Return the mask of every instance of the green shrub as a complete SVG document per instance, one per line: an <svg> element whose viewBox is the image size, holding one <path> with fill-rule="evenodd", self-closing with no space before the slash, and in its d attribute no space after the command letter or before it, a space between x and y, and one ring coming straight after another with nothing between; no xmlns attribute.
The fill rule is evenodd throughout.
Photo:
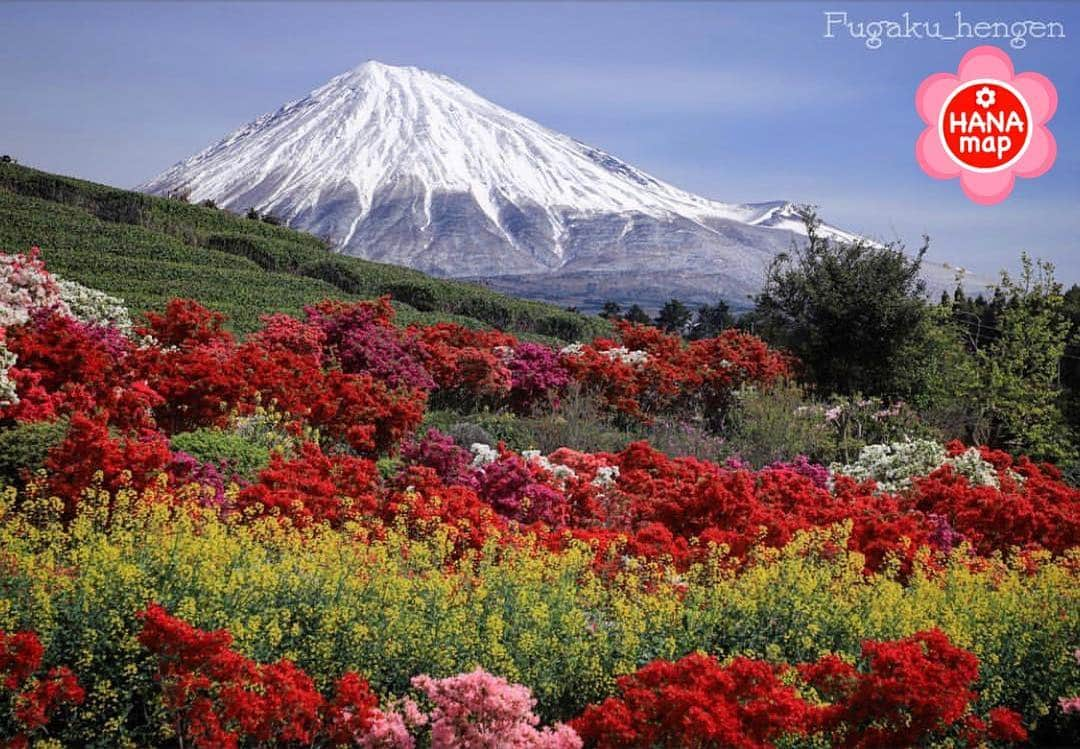
<svg viewBox="0 0 1080 749"><path fill-rule="evenodd" d="M430 284L420 281L401 281L387 284L384 288L386 293L390 294L393 299L403 302L423 312L437 311L439 302L437 293Z"/></svg>
<svg viewBox="0 0 1080 749"><path fill-rule="evenodd" d="M732 453L758 468L779 460L788 460L800 454L825 463L834 460L835 452L828 427L822 417L820 408L811 403L800 386L793 383L787 383L772 388L767 392L746 388L736 392L736 405L724 430Z"/></svg>
<svg viewBox="0 0 1080 749"><path fill-rule="evenodd" d="M672 457L693 457L718 463L722 463L732 456L732 447L727 439L710 431L707 426L699 421L681 420L664 418L657 421L644 430L640 438L648 441L651 446Z"/></svg>
<svg viewBox="0 0 1080 749"><path fill-rule="evenodd" d="M224 464L241 476L252 479L268 464L271 451L268 447L242 434L213 428L206 428L175 435L171 441L172 449L185 452L203 462L217 464Z"/></svg>
<svg viewBox="0 0 1080 749"><path fill-rule="evenodd" d="M34 422L16 425L0 432L0 481L9 484L18 483L26 473L31 473L42 468L49 451L64 439L68 426L65 420L47 422Z"/></svg>

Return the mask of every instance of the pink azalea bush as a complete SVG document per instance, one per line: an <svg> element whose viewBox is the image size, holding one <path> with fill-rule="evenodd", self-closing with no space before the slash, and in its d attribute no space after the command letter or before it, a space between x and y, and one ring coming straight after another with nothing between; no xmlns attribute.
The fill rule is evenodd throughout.
<svg viewBox="0 0 1080 749"><path fill-rule="evenodd" d="M527 687L509 682L478 668L471 672L440 679L422 675L412 678L413 686L423 692L434 706L429 715L432 749L581 749L582 741L570 727L560 724L550 728L538 728L539 718L533 711L536 702Z"/></svg>

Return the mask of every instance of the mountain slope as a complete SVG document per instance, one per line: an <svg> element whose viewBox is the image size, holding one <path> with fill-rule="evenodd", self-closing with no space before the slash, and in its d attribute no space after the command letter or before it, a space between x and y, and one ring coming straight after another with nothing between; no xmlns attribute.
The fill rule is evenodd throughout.
<svg viewBox="0 0 1080 749"><path fill-rule="evenodd" d="M795 242L802 228L790 203L732 204L717 202L680 190L614 157L493 104L450 78L415 68L369 62L331 80L308 95L258 119L139 188L158 195L185 194L193 200L211 199L235 212L254 207L325 238L345 254L417 268L436 275L479 278L522 295L595 306L604 298L643 302L639 273L654 279L644 300L658 302L670 296L663 278L676 278L687 301L711 301L719 295L739 303L759 288L767 262ZM823 232L847 239L854 235L826 226ZM592 291L582 296L569 288L579 285Z"/></svg>
<svg viewBox="0 0 1080 749"><path fill-rule="evenodd" d="M210 208L109 187L0 162L0 251L15 252L40 245L49 268L62 276L117 295L137 311L160 308L173 296L188 296L227 314L235 330L246 331L257 328L259 316L277 311L298 314L304 306L328 297L353 299L392 295L398 308L398 323L450 320L474 327L490 325L523 335L570 340L587 339L610 330L605 321L539 303L514 299L476 285L432 278L413 270L333 254L317 237Z"/></svg>

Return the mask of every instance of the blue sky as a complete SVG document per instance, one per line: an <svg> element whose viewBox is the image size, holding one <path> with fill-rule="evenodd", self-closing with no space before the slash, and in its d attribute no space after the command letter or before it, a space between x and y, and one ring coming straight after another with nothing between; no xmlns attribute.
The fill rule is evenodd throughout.
<svg viewBox="0 0 1080 749"><path fill-rule="evenodd" d="M1015 268L1021 249L1056 262L1059 279L1080 283L1080 46L1080 3L891 3L806 1L789 3L688 2L680 3L287 3L0 3L5 42L0 51L0 149L33 166L122 186L134 186L266 111L270 111L367 59L426 67L449 75L503 106L601 148L685 189L731 203L786 199L817 203L829 222L885 239L901 238L914 246L923 232L933 237L931 256L951 260L992 276L1002 267ZM1008 49L1018 70L1038 70L1055 81L1061 103L1050 125L1060 148L1054 170L1037 180L1020 180L1009 200L985 208L967 201L955 182L933 182L915 164L912 146L922 127L911 102L917 85L927 74L954 69L963 53L981 41L888 40L876 51L834 29L837 38L825 39L825 11L846 11L851 21L895 20L904 12L952 28L957 10L969 21L1059 20L1065 27L1066 39L1031 39L1023 50Z"/></svg>

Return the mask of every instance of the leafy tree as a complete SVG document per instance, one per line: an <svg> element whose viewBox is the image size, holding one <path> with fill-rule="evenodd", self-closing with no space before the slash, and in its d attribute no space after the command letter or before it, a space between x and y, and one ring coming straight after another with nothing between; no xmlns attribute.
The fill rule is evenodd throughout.
<svg viewBox="0 0 1080 749"><path fill-rule="evenodd" d="M603 303L602 309L600 316L606 319L613 320L618 319L622 312L621 307L618 303L612 300L608 300Z"/></svg>
<svg viewBox="0 0 1080 749"><path fill-rule="evenodd" d="M987 422L986 442L1016 452L1025 452L1040 458L1061 461L1074 457L1061 407L1060 363L1065 353L1071 326L1067 316L1061 284L1054 280L1052 264L1042 261L1035 263L1025 254L1022 259L1022 273L1016 281L1004 272L998 290L1005 301L1000 314L995 337L976 352L981 380L976 394Z"/></svg>
<svg viewBox="0 0 1080 749"><path fill-rule="evenodd" d="M735 326L735 320L727 303L721 300L714 305L703 305L699 307L694 322L690 327L689 338L695 340L715 337L723 330Z"/></svg>
<svg viewBox="0 0 1080 749"><path fill-rule="evenodd" d="M1080 433L1080 345L1075 345L1080 339L1080 285L1074 285L1064 293L1064 313L1070 322L1069 342L1074 344L1067 349L1062 361L1062 385L1064 389L1064 408L1068 424L1073 431Z"/></svg>
<svg viewBox="0 0 1080 749"><path fill-rule="evenodd" d="M633 304L627 311L624 316L624 319L629 322L646 325L651 325L652 321L646 312L637 304Z"/></svg>
<svg viewBox="0 0 1080 749"><path fill-rule="evenodd" d="M803 208L802 213L808 236L806 244L794 246L791 253L778 256L768 269L764 290L756 298L757 332L795 352L804 363L812 380L823 390L845 394L862 393L891 396L900 388L896 379L898 356L923 329L922 322L928 310L924 282L918 277L926 244L910 258L899 243L880 245L862 239L847 241L830 239L820 233L820 222L812 208Z"/></svg>
<svg viewBox="0 0 1080 749"><path fill-rule="evenodd" d="M984 427L985 421L976 403L977 390L979 386L978 360L967 343L970 328L953 319L950 305L932 307L920 322L920 327L897 354L895 376L896 394L909 403L943 439L962 439L969 442Z"/></svg>
<svg viewBox="0 0 1080 749"><path fill-rule="evenodd" d="M253 207L249 207L249 209L245 215L247 219L256 221L260 220L260 215L258 211Z"/></svg>
<svg viewBox="0 0 1080 749"><path fill-rule="evenodd" d="M691 319L692 314L689 308L678 299L672 298L662 306L656 319L656 325L666 331L680 334L684 333Z"/></svg>

